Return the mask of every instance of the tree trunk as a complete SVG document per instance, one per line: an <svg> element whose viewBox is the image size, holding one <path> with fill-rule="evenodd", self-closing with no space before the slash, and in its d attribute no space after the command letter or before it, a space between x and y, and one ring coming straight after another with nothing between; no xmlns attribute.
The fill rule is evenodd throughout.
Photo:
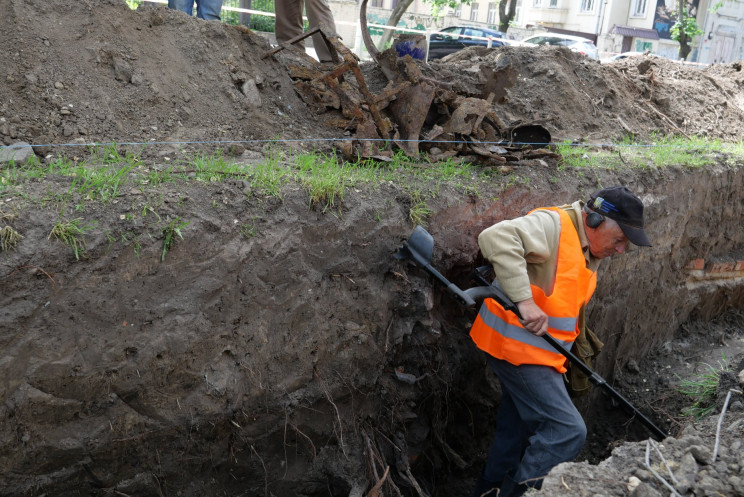
<svg viewBox="0 0 744 497"><path fill-rule="evenodd" d="M514 19L516 12L516 8L517 0L500 0L499 7L499 31L506 33L512 20Z"/></svg>
<svg viewBox="0 0 744 497"><path fill-rule="evenodd" d="M678 15L677 22L680 23L679 38L678 42L680 46L679 51L679 59L686 60L687 55L689 55L691 48L689 45L690 39L685 31L686 21L688 14L686 10L686 0L678 0Z"/></svg>
<svg viewBox="0 0 744 497"><path fill-rule="evenodd" d="M391 15L386 25L396 27L402 16L413 2L413 0L400 0L391 13ZM394 32L394 29L385 29L377 48L382 52L390 41Z"/></svg>

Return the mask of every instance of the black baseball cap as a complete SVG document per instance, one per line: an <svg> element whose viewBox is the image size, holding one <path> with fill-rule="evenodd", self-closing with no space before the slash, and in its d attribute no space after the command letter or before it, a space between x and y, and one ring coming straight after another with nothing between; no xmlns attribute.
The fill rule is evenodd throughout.
<svg viewBox="0 0 744 497"><path fill-rule="evenodd" d="M628 189L623 186L614 186L599 190L593 194L587 204L589 208L617 222L628 239L637 246L651 246L651 242L644 231L643 211L644 207L642 201Z"/></svg>

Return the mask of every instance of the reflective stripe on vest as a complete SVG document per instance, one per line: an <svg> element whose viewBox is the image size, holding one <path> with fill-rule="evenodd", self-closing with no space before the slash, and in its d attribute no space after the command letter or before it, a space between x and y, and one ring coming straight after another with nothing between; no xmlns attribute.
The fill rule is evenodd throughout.
<svg viewBox="0 0 744 497"><path fill-rule="evenodd" d="M550 296L546 296L543 290L532 284L533 301L548 315L548 333L558 341L565 348L569 350L578 333L578 318L581 307L589 300L596 286L596 274L586 268L586 263L576 229L568 214L560 208L547 208L560 214L560 232L555 284L553 291ZM471 329L471 337L479 348L493 356L516 365L525 364L534 364L550 366L562 373L566 370L564 366L565 360L564 356L556 351L545 339L536 336L523 328L514 314L506 311L492 299L486 299Z"/></svg>
<svg viewBox="0 0 744 497"><path fill-rule="evenodd" d="M482 306L479 312L479 316L485 325L495 330L504 337L514 339L538 348L553 352L553 347L544 339L539 337L519 326L508 324L497 316L489 312L487 306ZM555 318L549 317L549 328L553 328L554 321L573 321L575 326L576 319L568 318ZM564 348L569 351L573 341L568 341L556 340Z"/></svg>

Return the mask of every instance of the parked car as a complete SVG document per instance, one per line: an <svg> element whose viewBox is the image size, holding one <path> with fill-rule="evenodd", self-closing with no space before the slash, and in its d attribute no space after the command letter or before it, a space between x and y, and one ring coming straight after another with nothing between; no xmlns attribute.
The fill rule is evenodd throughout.
<svg viewBox="0 0 744 497"><path fill-rule="evenodd" d="M611 62L624 59L646 55L650 57L658 57L658 56L649 52L642 52L632 51L630 52L625 52L613 55L606 58L600 59L600 62L604 63Z"/></svg>
<svg viewBox="0 0 744 497"><path fill-rule="evenodd" d="M596 45L589 39L577 36L554 33L542 33L544 34L535 35L522 40L523 43L531 45L550 46L565 46L572 50L586 55L597 60L598 52Z"/></svg>
<svg viewBox="0 0 744 497"><path fill-rule="evenodd" d="M504 46L504 33L496 30L481 28L462 26L451 26L431 35L429 41L429 45L428 60L438 59L455 52L471 46L488 46L489 42L486 38L491 38L491 47Z"/></svg>

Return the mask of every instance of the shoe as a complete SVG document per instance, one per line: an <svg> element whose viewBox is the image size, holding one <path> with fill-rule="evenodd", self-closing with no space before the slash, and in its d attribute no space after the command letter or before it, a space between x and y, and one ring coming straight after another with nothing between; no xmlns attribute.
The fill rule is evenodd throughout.
<svg viewBox="0 0 744 497"><path fill-rule="evenodd" d="M527 484L523 483L519 483L515 481L511 478L511 475L507 474L505 477L499 493L499 497L520 497L530 488Z"/></svg>
<svg viewBox="0 0 744 497"><path fill-rule="evenodd" d="M501 483L502 482L492 482L486 479L482 475L477 478L475 487L473 491L472 497L497 497Z"/></svg>

